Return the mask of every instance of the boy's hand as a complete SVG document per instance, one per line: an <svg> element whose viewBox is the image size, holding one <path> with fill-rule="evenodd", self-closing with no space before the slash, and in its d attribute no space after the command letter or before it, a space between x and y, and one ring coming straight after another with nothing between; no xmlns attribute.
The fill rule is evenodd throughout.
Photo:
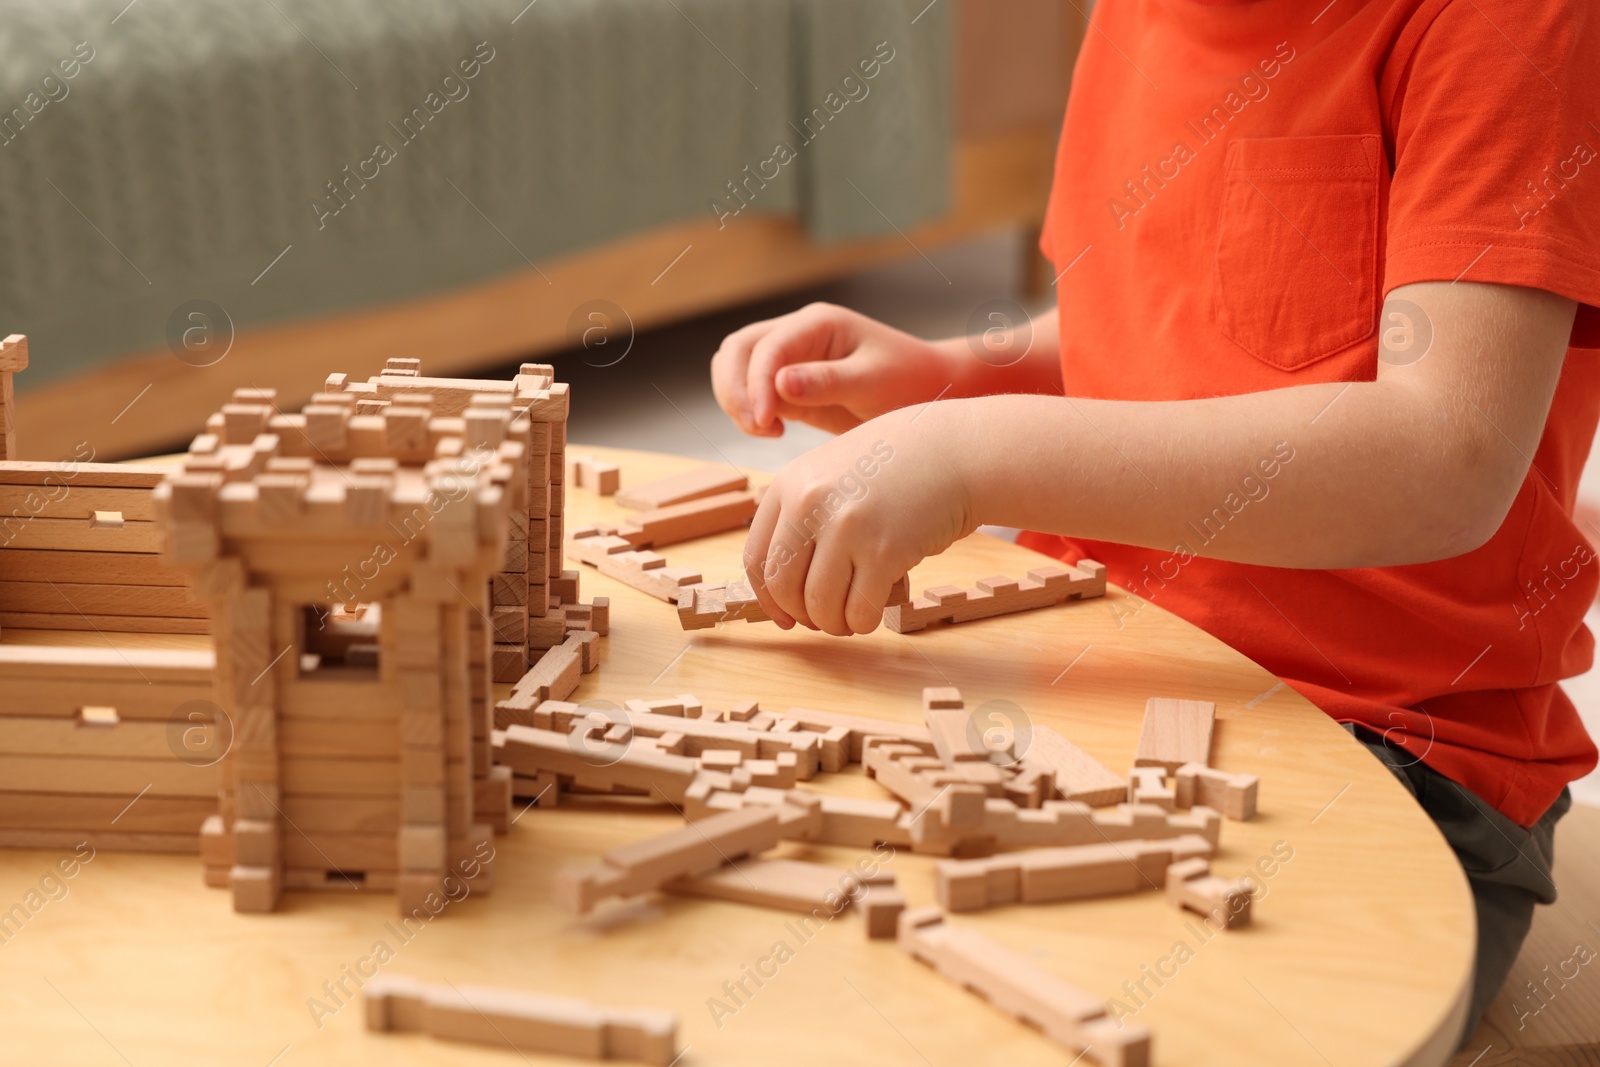
<svg viewBox="0 0 1600 1067"><path fill-rule="evenodd" d="M840 434L890 410L936 397L953 383L947 356L938 346L894 329L858 313L832 305L816 303L785 316L749 325L727 337L712 359L712 380L717 401L742 430L756 436L780 437L785 419L794 419Z"/></svg>
<svg viewBox="0 0 1600 1067"><path fill-rule="evenodd" d="M748 536L743 563L752 588L769 616L785 630L797 623L838 636L870 632L878 626L891 585L924 557L938 553L975 528L966 465L971 428L960 403L945 401L900 410L860 425L791 462L767 489Z"/></svg>

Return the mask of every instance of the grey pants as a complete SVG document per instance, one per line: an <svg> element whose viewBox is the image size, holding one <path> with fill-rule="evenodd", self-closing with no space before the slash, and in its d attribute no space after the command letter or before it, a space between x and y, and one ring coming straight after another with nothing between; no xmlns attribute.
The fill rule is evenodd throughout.
<svg viewBox="0 0 1600 1067"><path fill-rule="evenodd" d="M1413 755L1350 723L1345 727L1396 775L1439 828L1459 859L1470 882L1476 905L1478 941L1470 1009L1462 1042L1471 1037L1483 1015L1502 986L1530 928L1536 903L1552 904L1557 896L1552 874L1554 827L1571 806L1570 794L1565 788L1550 809L1530 828L1521 827L1461 785L1425 766Z"/></svg>

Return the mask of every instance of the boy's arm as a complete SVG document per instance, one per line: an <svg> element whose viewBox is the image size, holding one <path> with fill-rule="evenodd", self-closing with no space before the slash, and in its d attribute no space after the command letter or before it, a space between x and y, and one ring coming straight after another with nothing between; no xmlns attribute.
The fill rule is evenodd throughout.
<svg viewBox="0 0 1600 1067"><path fill-rule="evenodd" d="M1264 565L1329 569L1418 563L1461 554L1483 544L1502 523L1530 467L1562 367L1575 311L1574 301L1539 290L1483 284L1426 283L1402 287L1391 295L1418 305L1433 324L1431 348L1413 363L1381 362L1375 381L1307 385L1244 395L1169 402L1136 402L1011 395L940 403L875 419L790 465L769 491L752 526L744 562L763 603L781 624L792 618L837 634L875 628L889 585L912 565L986 522L1163 549L1195 541L1187 526L1254 494L1258 498L1202 550L1206 556ZM830 509L827 496L860 453L871 453L876 441L893 451L857 499ZM1381 326L1393 327L1387 303Z"/></svg>
<svg viewBox="0 0 1600 1067"><path fill-rule="evenodd" d="M944 398L962 398L1003 392L1060 394L1062 390L1056 309L1029 322L1010 324L1000 312L985 333L930 343L843 307L817 303L775 319L753 323L729 335L712 358L712 382L719 404L743 431L760 436L780 436L785 420L795 419L838 434L894 409Z"/></svg>

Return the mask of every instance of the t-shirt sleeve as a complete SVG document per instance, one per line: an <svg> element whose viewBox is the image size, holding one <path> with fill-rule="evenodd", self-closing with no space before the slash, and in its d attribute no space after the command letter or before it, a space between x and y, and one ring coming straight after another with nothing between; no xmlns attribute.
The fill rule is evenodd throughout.
<svg viewBox="0 0 1600 1067"><path fill-rule="evenodd" d="M1600 155L1600 23L1583 0L1543 0L1535 5L1504 0L1454 0L1437 13L1409 56L1394 56L1403 65L1391 91L1394 162L1387 226L1385 291L1413 282L1461 280L1541 288L1573 299L1581 304L1572 344L1600 348Z"/></svg>

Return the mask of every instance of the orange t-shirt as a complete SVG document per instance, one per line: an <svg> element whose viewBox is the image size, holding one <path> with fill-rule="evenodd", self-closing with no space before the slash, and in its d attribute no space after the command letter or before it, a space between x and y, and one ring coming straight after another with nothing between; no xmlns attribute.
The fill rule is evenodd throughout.
<svg viewBox="0 0 1600 1067"><path fill-rule="evenodd" d="M1388 291L1411 282L1464 280L1543 288L1583 304L1534 465L1498 533L1477 551L1425 565L1327 571L1250 566L1198 557L1271 492L1272 478L1295 461L1292 431L1275 454L1260 457L1210 514L1196 516L1170 552L1027 533L1023 542L1066 559L1099 558L1119 585L1198 624L1274 672L1337 719L1367 724L1523 825L1534 823L1568 782L1596 766L1596 749L1557 681L1590 667L1594 641L1582 620L1600 582L1596 557L1571 514L1600 408L1600 120L1600 18L1577 0L1511 4L1510 0L1101 0L1076 67L1042 245L1057 267L1063 373L1068 396L1163 401L1253 392L1312 382L1373 380L1377 372L1379 309Z"/></svg>

